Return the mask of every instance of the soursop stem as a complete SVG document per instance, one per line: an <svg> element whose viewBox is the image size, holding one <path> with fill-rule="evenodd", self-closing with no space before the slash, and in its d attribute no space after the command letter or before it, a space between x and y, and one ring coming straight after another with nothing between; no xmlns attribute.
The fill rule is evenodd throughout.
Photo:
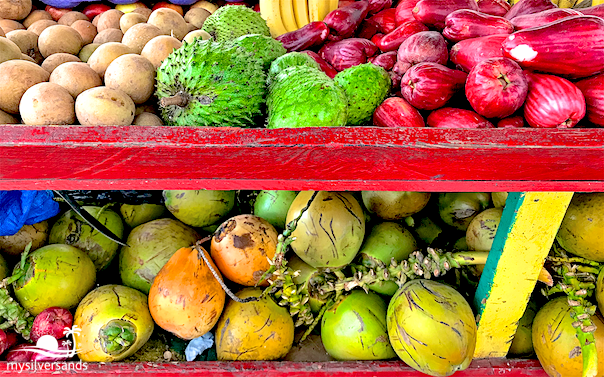
<svg viewBox="0 0 604 377"><path fill-rule="evenodd" d="M174 95L170 97L165 97L160 99L160 103L159 103L161 107L174 106L185 107L189 104L190 100L190 96L183 92L179 92Z"/></svg>

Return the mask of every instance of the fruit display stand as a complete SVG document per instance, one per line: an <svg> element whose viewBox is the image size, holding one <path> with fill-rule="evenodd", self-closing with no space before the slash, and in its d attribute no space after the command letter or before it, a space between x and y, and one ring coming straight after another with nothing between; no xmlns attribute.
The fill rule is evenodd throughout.
<svg viewBox="0 0 604 377"><path fill-rule="evenodd" d="M362 190L419 191L433 192L506 191L511 193L474 301L479 311L478 337L474 363L469 368L455 376L547 376L536 360L506 360L506 353L562 218L574 192L604 192L604 129L453 129L407 128L389 129L369 127L346 128L268 129L92 126L43 126L1 125L0 130L0 190L49 189L207 189ZM340 362L318 363L260 362L134 363L91 364L79 374L130 376L148 374L165 376L210 374L214 376L317 376L338 375L361 376L422 376L401 362ZM16 373L6 368L0 368L1 373ZM36 374L53 373L37 370Z"/></svg>

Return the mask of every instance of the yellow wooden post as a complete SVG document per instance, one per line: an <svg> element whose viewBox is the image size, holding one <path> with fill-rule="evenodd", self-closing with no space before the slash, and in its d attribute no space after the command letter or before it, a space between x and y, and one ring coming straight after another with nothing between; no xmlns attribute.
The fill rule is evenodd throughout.
<svg viewBox="0 0 604 377"><path fill-rule="evenodd" d="M473 302L478 309L478 326L477 341L474 358L490 358L505 357L508 351L519 321L523 314L538 277L572 197L573 192L529 192L509 194L497 232Z"/></svg>

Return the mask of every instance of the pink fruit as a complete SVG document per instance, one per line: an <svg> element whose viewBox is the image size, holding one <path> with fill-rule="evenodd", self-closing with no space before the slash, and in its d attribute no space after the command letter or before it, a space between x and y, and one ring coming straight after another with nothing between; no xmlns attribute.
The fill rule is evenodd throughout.
<svg viewBox="0 0 604 377"><path fill-rule="evenodd" d="M321 46L329 34L330 30L324 22L312 22L297 30L283 34L275 38L282 43L284 47L288 52L304 50L314 46Z"/></svg>
<svg viewBox="0 0 604 377"><path fill-rule="evenodd" d="M334 41L338 41L353 36L355 32L367 15L369 5L367 1L359 1L349 5L335 9L325 16L323 21L331 30L328 39Z"/></svg>
<svg viewBox="0 0 604 377"><path fill-rule="evenodd" d="M60 339L64 337L65 328L70 329L73 323L73 315L66 309L58 307L51 307L44 310L36 316L33 323L30 337L33 342L37 342L39 338L45 335L51 335L56 339Z"/></svg>
<svg viewBox="0 0 604 377"><path fill-rule="evenodd" d="M529 83L529 89L524 108L524 116L529 125L536 128L570 128L575 126L586 114L586 105L584 96L578 87L566 79L553 75L530 73L526 73Z"/></svg>
<svg viewBox="0 0 604 377"><path fill-rule="evenodd" d="M447 43L440 33L433 31L424 31L412 35L405 40L398 49L397 58L397 62L394 69L397 74L402 75L413 65L424 62L432 62L444 65L448 62L448 56Z"/></svg>
<svg viewBox="0 0 604 377"><path fill-rule="evenodd" d="M503 0L478 0L477 3L480 12L492 15L504 17L511 7L507 1Z"/></svg>
<svg viewBox="0 0 604 377"><path fill-rule="evenodd" d="M450 13L445 20L445 27L443 31L443 36L452 41L456 42L467 39L475 38L488 35L506 34L510 34L514 32L514 28L511 22L502 17L490 15L467 9L463 9Z"/></svg>
<svg viewBox="0 0 604 377"><path fill-rule="evenodd" d="M539 27L558 20L577 15L581 15L581 13L573 9L567 8L555 8L532 14L523 15L515 17L510 20L516 30L520 30L528 28Z"/></svg>
<svg viewBox="0 0 604 377"><path fill-rule="evenodd" d="M465 86L465 90L466 96L472 107L477 113L487 118L503 118L511 115L517 111L523 104L528 92L528 82L521 67L517 63L510 59L506 58L494 58L485 60L479 63L469 72Z"/></svg>
<svg viewBox="0 0 604 377"><path fill-rule="evenodd" d="M23 348L29 347L33 347L33 344L25 343L26 344L21 344L11 347L8 351L5 358L7 362L27 362L31 361L34 353Z"/></svg>
<svg viewBox="0 0 604 377"><path fill-rule="evenodd" d="M586 110L587 120L596 125L604 128L604 74L599 75L584 79L575 83L576 86L580 89L584 96L586 101Z"/></svg>
<svg viewBox="0 0 604 377"><path fill-rule="evenodd" d="M376 45L377 47L377 45L381 40L384 36L384 34L380 33L378 33L371 37L370 41Z"/></svg>
<svg viewBox="0 0 604 377"><path fill-rule="evenodd" d="M414 17L419 21L429 26L435 27L440 30L444 29L446 16L455 11L461 9L465 9L478 10L478 6L475 0L420 0L413 10Z"/></svg>
<svg viewBox="0 0 604 377"><path fill-rule="evenodd" d="M391 91L395 93L400 93L400 85L402 78L402 76L392 71L387 72L389 73L391 79L392 85Z"/></svg>
<svg viewBox="0 0 604 377"><path fill-rule="evenodd" d="M390 97L377 107L373 116L373 124L378 127L425 127L424 121L419 111L402 98L396 97Z"/></svg>
<svg viewBox="0 0 604 377"><path fill-rule="evenodd" d="M393 1L394 0L369 0L368 14L371 15L375 14L385 9L390 8L392 7Z"/></svg>
<svg viewBox="0 0 604 377"><path fill-rule="evenodd" d="M46 362L50 362L63 361L67 360L71 357L50 351L46 351L53 354L57 356L52 356L44 355L40 353L34 353L30 361ZM63 341L59 341L58 350L61 351L70 351L71 347Z"/></svg>
<svg viewBox="0 0 604 377"><path fill-rule="evenodd" d="M369 58L368 61L373 64L381 67L388 71L392 70L397 60L397 51L393 51L385 53Z"/></svg>
<svg viewBox="0 0 604 377"><path fill-rule="evenodd" d="M513 5L505 16L505 18L510 19L521 15L537 13L545 10L557 8L550 0L521 0Z"/></svg>
<svg viewBox="0 0 604 377"><path fill-rule="evenodd" d="M444 106L453 96L457 92L463 89L467 74L461 71L450 69L440 64L427 62L428 63L420 63L410 68L404 75L401 82L401 92L404 98L413 106L419 109L426 110L432 110Z"/></svg>
<svg viewBox="0 0 604 377"><path fill-rule="evenodd" d="M6 350L14 346L17 342L17 337L16 333L9 331L5 331L0 329L0 354L4 353Z"/></svg>
<svg viewBox="0 0 604 377"><path fill-rule="evenodd" d="M455 64L458 69L468 72L477 64L482 61L490 58L503 57L502 42L508 37L507 33L503 35L493 35L469 39L458 42L451 48L450 55L450 60Z"/></svg>
<svg viewBox="0 0 604 377"><path fill-rule="evenodd" d="M415 19L412 12L413 9L420 0L400 0L396 8L395 20L396 26L398 26L405 22L407 22Z"/></svg>
<svg viewBox="0 0 604 377"><path fill-rule="evenodd" d="M496 125L497 128L519 128L524 127L524 117L521 115L512 115L514 116L507 117L500 120L498 122Z"/></svg>
<svg viewBox="0 0 604 377"><path fill-rule="evenodd" d="M337 74L338 72L328 63L316 53L313 51L306 50L300 52L308 55L316 61L319 65L322 71L328 76L333 79Z"/></svg>
<svg viewBox="0 0 604 377"><path fill-rule="evenodd" d="M445 107L432 111L427 118L427 124L430 127L445 128L492 128L495 126L486 119L473 111L469 110L447 107Z"/></svg>
<svg viewBox="0 0 604 377"><path fill-rule="evenodd" d="M351 38L336 42L330 42L324 45L319 52L319 55L333 67L338 71L342 71L347 68L365 63L366 63L368 58L376 54L378 50L377 46L372 42L368 40L359 38Z"/></svg>
<svg viewBox="0 0 604 377"><path fill-rule="evenodd" d="M391 32L396 28L395 20L396 8L389 8L385 9L368 19L377 24L379 32L384 33L382 34L387 34Z"/></svg>
<svg viewBox="0 0 604 377"><path fill-rule="evenodd" d="M392 51L396 51L405 40L411 36L417 33L424 31L428 31L428 28L423 24L419 22L414 20L402 24L389 34L384 35L376 44L379 49L384 52Z"/></svg>
<svg viewBox="0 0 604 377"><path fill-rule="evenodd" d="M510 35L502 44L504 55L518 62L522 68L548 73L566 76L572 78L581 78L590 76L604 71L604 19L593 16L575 16L553 22L540 27L521 30Z"/></svg>
<svg viewBox="0 0 604 377"><path fill-rule="evenodd" d="M378 33L378 26L375 22L370 19L365 19L361 24L358 29L357 34L356 36L359 38L368 39L370 40L374 35Z"/></svg>
<svg viewBox="0 0 604 377"><path fill-rule="evenodd" d="M586 8L576 9L580 12L585 15L591 15L600 17L604 17L604 4L599 4L601 5L598 5Z"/></svg>

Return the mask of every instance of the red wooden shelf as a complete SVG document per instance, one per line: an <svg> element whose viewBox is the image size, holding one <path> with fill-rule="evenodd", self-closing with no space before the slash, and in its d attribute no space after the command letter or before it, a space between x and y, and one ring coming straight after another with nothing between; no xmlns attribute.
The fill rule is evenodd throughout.
<svg viewBox="0 0 604 377"><path fill-rule="evenodd" d="M351 190L460 191L604 191L604 129L453 129L411 128L389 129L369 127L344 128L266 129L153 127L129 126L40 126L4 125L0 128L0 189L286 189L295 190L318 189Z"/></svg>
<svg viewBox="0 0 604 377"><path fill-rule="evenodd" d="M110 375L114 377L138 377L151 374L155 377L201 376L222 377L332 377L336 376L365 377L418 377L427 375L417 372L400 362L333 362L311 363L283 362L193 362L191 363L118 363L98 364L94 363L86 364L86 370L72 369L72 373L76 373L80 376L96 377L106 375ZM498 376L531 377L548 377L537 360L475 360L467 370L454 374L455 377L486 377ZM24 370L20 373L7 363L0 363L0 374L34 374L31 370ZM35 372L36 376L45 376L56 375L62 372L49 365L45 371L41 365Z"/></svg>
<svg viewBox="0 0 604 377"><path fill-rule="evenodd" d="M42 126L0 125L0 190L51 189L193 189L381 190L443 192L462 191L563 191L604 192L604 129L453 129L411 128L389 129L369 127L346 128L264 129L152 127L128 126ZM145 363L88 364L88 370L76 372L85 376L138 376L149 374L158 377L178 376L307 377L339 376L372 377L418 377L422 375L400 362L348 362L314 363L260 362L196 362L163 364ZM490 360L474 360L466 371L456 373L455 377L484 377L493 375L547 377L537 360ZM7 363L0 363L0 372L11 374L33 373L12 370ZM37 369L36 375L56 375L57 371Z"/></svg>

